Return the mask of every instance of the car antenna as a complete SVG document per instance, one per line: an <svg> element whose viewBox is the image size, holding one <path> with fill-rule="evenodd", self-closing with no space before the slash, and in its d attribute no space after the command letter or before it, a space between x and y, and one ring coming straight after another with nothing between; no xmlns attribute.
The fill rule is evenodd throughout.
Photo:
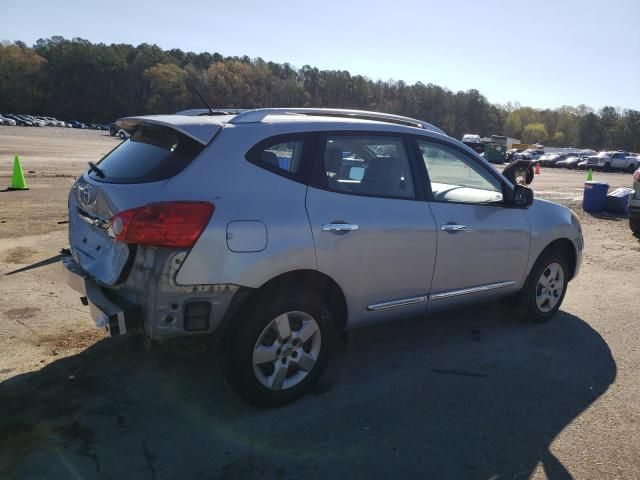
<svg viewBox="0 0 640 480"><path fill-rule="evenodd" d="M205 99L195 87L189 83L185 82L188 88L192 90L202 101L205 104L209 111L210 115L216 115L216 114L208 103Z"/></svg>

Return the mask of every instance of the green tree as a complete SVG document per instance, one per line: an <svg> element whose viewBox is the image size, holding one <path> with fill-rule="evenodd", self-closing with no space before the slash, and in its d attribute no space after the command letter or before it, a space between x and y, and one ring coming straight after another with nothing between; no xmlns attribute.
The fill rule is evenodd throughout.
<svg viewBox="0 0 640 480"><path fill-rule="evenodd" d="M412 85L400 80L374 80L342 70L323 70L307 65L299 69L289 64L242 57L225 57L219 53L196 53L173 49L165 51L156 45L96 44L80 38L68 39L56 36L38 40L31 48L22 42L5 42L0 45L0 111L46 114L66 119L106 122L125 115L175 111L191 107L202 107L201 100L186 88L185 81L197 87L214 107L308 106L357 108L390 112L422 119L437 125L450 135L459 138L465 133L477 133L481 135L503 134L529 141L549 142L553 144L595 148L622 148L633 151L640 151L640 112L633 110L620 111L608 106L597 112L585 105L540 110L514 103L501 106L492 104L476 89L455 92L435 84L418 82Z"/></svg>
<svg viewBox="0 0 640 480"><path fill-rule="evenodd" d="M524 142L529 144L536 143L541 143L546 142L549 137L546 127L543 123L530 123L525 126L523 130L522 138Z"/></svg>
<svg viewBox="0 0 640 480"><path fill-rule="evenodd" d="M31 49L15 44L0 45L0 95L2 111L15 112L29 112L40 113L42 109L42 101L44 97L44 82L46 73L47 61Z"/></svg>
<svg viewBox="0 0 640 480"><path fill-rule="evenodd" d="M505 122L505 134L512 137L521 138L524 136L524 130L527 125L533 123L540 122L538 114L532 107L522 107L507 114Z"/></svg>
<svg viewBox="0 0 640 480"><path fill-rule="evenodd" d="M146 104L147 111L153 113L173 113L184 108L190 98L190 95L185 85L186 73L178 66L172 63L166 63L164 64L158 64L145 70L144 75L144 79L150 83L150 89L151 93Z"/></svg>
<svg viewBox="0 0 640 480"><path fill-rule="evenodd" d="M556 146L560 147L565 146L565 134L561 131L556 131L551 139L554 146Z"/></svg>

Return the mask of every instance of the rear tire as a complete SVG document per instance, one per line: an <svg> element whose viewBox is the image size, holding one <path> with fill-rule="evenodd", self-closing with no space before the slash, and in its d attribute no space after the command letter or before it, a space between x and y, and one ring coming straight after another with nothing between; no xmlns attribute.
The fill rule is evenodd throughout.
<svg viewBox="0 0 640 480"><path fill-rule="evenodd" d="M126 134L122 131L121 130L118 134L119 138L123 140L127 139L126 138Z"/></svg>
<svg viewBox="0 0 640 480"><path fill-rule="evenodd" d="M334 341L333 320L332 313L321 297L314 292L283 292L272 289L263 293L252 306L250 311L241 312L233 319L223 340L225 360L225 377L232 388L249 403L259 407L274 407L294 401L309 391L321 376L327 366Z"/></svg>
<svg viewBox="0 0 640 480"><path fill-rule="evenodd" d="M630 216L629 221L629 226L632 232L636 235L640 235L640 216Z"/></svg>
<svg viewBox="0 0 640 480"><path fill-rule="evenodd" d="M627 172L633 174L637 168L637 166L632 164L630 164L627 168Z"/></svg>
<svg viewBox="0 0 640 480"><path fill-rule="evenodd" d="M517 296L508 303L521 310L527 320L539 323L548 321L553 317L560 307L565 296L569 277L568 263L560 250L552 250L542 253L534 265L527 279L523 288Z"/></svg>

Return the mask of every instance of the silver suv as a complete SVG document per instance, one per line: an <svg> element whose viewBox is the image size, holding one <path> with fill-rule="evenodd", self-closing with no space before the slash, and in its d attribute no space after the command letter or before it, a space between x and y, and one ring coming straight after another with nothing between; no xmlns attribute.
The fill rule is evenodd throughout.
<svg viewBox="0 0 640 480"><path fill-rule="evenodd" d="M504 298L536 321L548 320L558 311L570 280L578 273L583 245L580 222L568 208L534 198L531 189L511 183L471 149L431 125L415 119L373 112L330 109L260 109L232 113L147 116L120 119L117 126L133 134L78 179L69 195L69 253L63 260L69 283L82 294L97 326L106 328L111 336L140 331L149 339L161 340L179 336L215 334L223 348L227 380L247 401L264 406L283 404L300 396L319 378L328 361L336 334L344 330L489 299Z"/></svg>

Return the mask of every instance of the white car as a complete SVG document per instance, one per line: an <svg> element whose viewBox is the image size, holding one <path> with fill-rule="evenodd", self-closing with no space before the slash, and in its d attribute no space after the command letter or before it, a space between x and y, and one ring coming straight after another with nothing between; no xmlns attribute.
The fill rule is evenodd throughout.
<svg viewBox="0 0 640 480"><path fill-rule="evenodd" d="M480 135L476 134L465 134L462 138L461 142L466 143L479 143L481 142Z"/></svg>
<svg viewBox="0 0 640 480"><path fill-rule="evenodd" d="M14 126L16 125L16 121L12 119L7 118L0 115L0 125Z"/></svg>
<svg viewBox="0 0 640 480"><path fill-rule="evenodd" d="M69 192L69 250L64 252L61 265L70 285L79 292L97 326L115 336L141 332L150 341L197 335L220 338L227 381L247 400L261 406L275 406L294 400L312 387L328 363L335 333L373 323L421 315L471 302L504 298L534 322L550 320L561 306L569 282L578 273L584 246L579 218L566 207L533 197L533 191L504 177L474 151L426 122L385 113L336 109L274 108L205 116L161 115L122 118L115 125L133 134L82 175Z"/></svg>
<svg viewBox="0 0 640 480"><path fill-rule="evenodd" d="M544 155L544 151L540 149L528 149L520 153L514 155L514 159L525 159L533 161L536 164L540 157Z"/></svg>

